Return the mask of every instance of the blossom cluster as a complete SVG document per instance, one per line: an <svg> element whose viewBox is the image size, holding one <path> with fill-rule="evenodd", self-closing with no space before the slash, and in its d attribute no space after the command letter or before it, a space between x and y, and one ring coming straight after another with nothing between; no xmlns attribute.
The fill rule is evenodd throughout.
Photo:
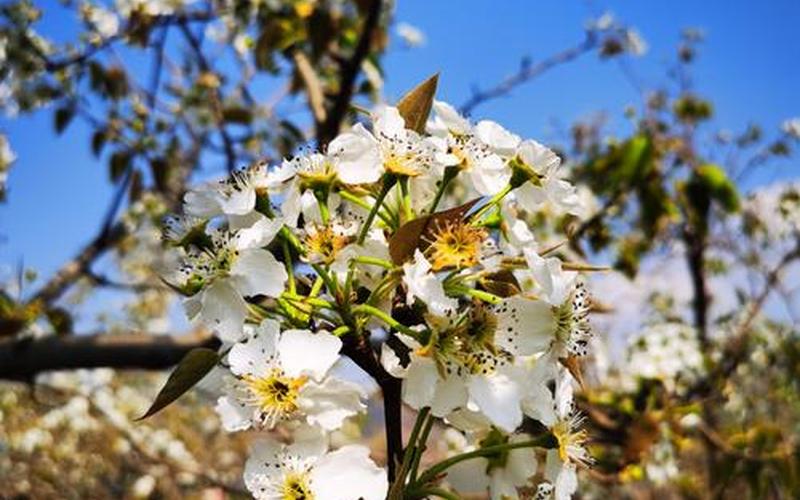
<svg viewBox="0 0 800 500"><path fill-rule="evenodd" d="M533 488L540 498L569 498L577 489L577 469L592 462L572 393L581 358L590 350L589 297L580 271L590 267L560 259L560 244L546 246L536 241L534 220L582 213L581 198L561 173L559 156L540 143L522 138L489 120L473 123L445 102L433 101L431 117L417 126L401 107L381 106L319 151L305 150L277 165L258 163L232 174L228 179L199 186L185 194L183 215L165 220L165 237L178 251L180 264L164 279L184 295L188 317L215 333L223 343L219 362L225 381L216 408L227 431L253 429L265 433L254 445L244 473L245 484L256 498L380 499L399 486L409 498L424 497L425 488L443 479L459 493L489 492L493 498L517 498L517 487ZM369 449L356 443L333 449L327 435L366 410L364 388L349 380L342 359L348 356L375 378L400 380L402 403L418 411L421 433L412 435L393 479L371 459ZM422 450L434 421L448 428L454 456L416 476L419 459L411 451ZM530 435L521 430L526 419L540 422L544 435ZM546 465L537 477L537 448L546 448Z"/></svg>

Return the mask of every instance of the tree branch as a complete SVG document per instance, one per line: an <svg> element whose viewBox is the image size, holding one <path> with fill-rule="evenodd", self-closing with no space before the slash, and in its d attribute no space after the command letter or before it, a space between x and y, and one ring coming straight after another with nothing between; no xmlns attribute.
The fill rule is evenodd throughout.
<svg viewBox="0 0 800 500"><path fill-rule="evenodd" d="M598 36L591 31L587 31L585 39L581 43L563 50L544 59L533 65L528 58L523 59L517 72L507 77L498 84L485 90L474 89L471 97L461 105L459 109L462 114L468 115L478 106L490 100L507 95L516 87L529 81L549 70L564 63L569 62L594 49L598 46Z"/></svg>
<svg viewBox="0 0 800 500"><path fill-rule="evenodd" d="M339 133L340 127L349 107L353 94L355 82L360 72L361 65L369 54L372 38L377 27L382 9L382 0L372 0L369 5L369 9L364 24L362 32L356 47L351 57L343 65L339 91L327 115L326 119L317 129L317 139L320 146L326 145Z"/></svg>
<svg viewBox="0 0 800 500"><path fill-rule="evenodd" d="M126 236L127 231L122 223L116 223L106 231L102 231L72 259L63 265L59 271L30 299L29 303L38 302L49 304L56 300L80 277L85 274L90 264L97 258L103 254Z"/></svg>
<svg viewBox="0 0 800 500"><path fill-rule="evenodd" d="M46 371L72 369L104 367L122 369L160 370L168 368L178 363L187 352L196 347L216 348L219 344L218 340L207 335L199 334L184 335L177 337L165 335L139 334L114 335L108 334L97 334L95 335L53 336L37 339L8 340L0 342L0 379L22 381L29 381L38 374Z"/></svg>

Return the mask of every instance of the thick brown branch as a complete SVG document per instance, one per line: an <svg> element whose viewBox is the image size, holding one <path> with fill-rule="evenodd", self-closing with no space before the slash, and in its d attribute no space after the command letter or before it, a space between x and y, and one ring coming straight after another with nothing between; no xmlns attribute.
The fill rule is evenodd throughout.
<svg viewBox="0 0 800 500"><path fill-rule="evenodd" d="M219 345L216 339L207 335L186 335L178 337L163 335L139 334L114 335L108 334L96 334L98 335L53 336L40 339L8 340L0 342L0 379L24 381L28 381L41 372L56 370L103 367L125 369L161 370L173 366L191 349L197 347L209 347L214 348Z"/></svg>

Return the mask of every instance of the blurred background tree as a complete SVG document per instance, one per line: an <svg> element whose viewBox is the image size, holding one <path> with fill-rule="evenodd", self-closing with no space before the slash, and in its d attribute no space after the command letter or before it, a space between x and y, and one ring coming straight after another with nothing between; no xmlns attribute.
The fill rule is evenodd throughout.
<svg viewBox="0 0 800 500"><path fill-rule="evenodd" d="M56 132L87 144L114 189L96 231L74 257L42 280L20 263L0 294L0 494L11 498L204 497L244 495L239 479L246 441L220 433L216 417L202 401L210 389L203 386L147 423L133 424L163 380L163 373L193 347L217 345L207 332L170 330L177 297L159 278L166 258L160 237L162 216L178 209L189 184L260 161L273 164L303 147L321 148L374 104L385 100L384 71L393 27L406 49L423 42L425 34L395 20L395 5L381 0L292 0L240 1L124 0L112 7L75 1L43 6L30 1L6 2L0 8L0 104L8 116L48 115ZM753 498L794 498L800 495L800 403L797 398L800 357L795 286L800 256L800 184L784 182L745 192L748 176L776 165L786 168L800 137L800 121L788 120L774 133L753 125L738 133L714 130L714 104L696 88L691 74L704 37L699 30L685 30L661 84L644 86L630 61L647 47L636 31L605 13L590 21L577 41L546 57L521 59L518 70L491 86L476 88L460 108L467 114L552 70L586 56L614 61L635 90L638 103L625 109L626 126L613 129L598 115L571 125L554 141L585 198L585 217L538 224L540 241L566 244L560 250L616 269L594 279L596 324L602 333L595 361L583 368L585 381L581 404L591 426L596 467L586 471L585 496L731 498L748 491ZM81 305L110 290L115 294L99 306L122 314L102 320L103 331L88 332L76 327ZM0 134L0 194L4 195L15 156L6 136ZM622 323L630 336L624 348L607 341ZM69 27L49 33L48 15ZM58 212L58 199L39 200ZM359 429L343 429L343 439Z"/></svg>

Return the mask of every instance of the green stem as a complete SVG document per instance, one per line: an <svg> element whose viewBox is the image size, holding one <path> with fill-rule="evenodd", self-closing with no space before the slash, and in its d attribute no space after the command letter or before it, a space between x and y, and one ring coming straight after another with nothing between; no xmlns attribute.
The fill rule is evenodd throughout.
<svg viewBox="0 0 800 500"><path fill-rule="evenodd" d="M389 493L387 498L403 498L402 491L409 468L415 454L417 439L422 428L428 418L430 411L430 407L423 407L418 414L413 428L407 442L403 455L403 460L397 475Z"/></svg>
<svg viewBox="0 0 800 500"><path fill-rule="evenodd" d="M408 183L408 177L400 177L401 202L403 211L405 219L405 222L410 222L409 221L414 219L414 216L411 205L411 201Z"/></svg>
<svg viewBox="0 0 800 500"><path fill-rule="evenodd" d="M365 200L356 196L351 193L343 190L338 192L341 197L368 211L372 209L372 206ZM382 211L378 211L377 216L388 226L392 226L393 221L389 215Z"/></svg>
<svg viewBox="0 0 800 500"><path fill-rule="evenodd" d="M505 188L496 194L483 206L470 217L473 224L477 224L486 213L500 202L506 195L512 191L511 185L507 185Z"/></svg>
<svg viewBox="0 0 800 500"><path fill-rule="evenodd" d="M353 259L355 262L367 265L372 265L386 268L387 269L393 269L394 265L390 262L386 260L374 257L362 256L358 256Z"/></svg>
<svg viewBox="0 0 800 500"><path fill-rule="evenodd" d="M415 450L409 473L410 483L416 481L419 464L424 453L427 448L426 444L433 426L435 420L433 416L429 416L422 431L418 441L418 445Z"/></svg>
<svg viewBox="0 0 800 500"><path fill-rule="evenodd" d="M297 238L287 226L283 226L279 232L279 235L283 238L301 255L305 255L305 250L300 242Z"/></svg>
<svg viewBox="0 0 800 500"><path fill-rule="evenodd" d="M291 253L289 247L289 242L284 238L282 241L282 245L283 253L285 261L285 265L288 276L288 287L291 294L296 294L296 286L293 267L293 261Z"/></svg>
<svg viewBox="0 0 800 500"><path fill-rule="evenodd" d="M382 205L385 198L392 187L396 183L396 178L393 176L385 176L381 190L376 198L374 203L362 227L359 235L357 241L359 245L363 243L368 233L374 219Z"/></svg>
<svg viewBox="0 0 800 500"><path fill-rule="evenodd" d="M350 332L350 327L346 325L343 325L333 330L332 333L335 336L340 337Z"/></svg>
<svg viewBox="0 0 800 500"><path fill-rule="evenodd" d="M402 324L383 311L373 306L366 304L359 304L352 308L352 312L355 314L360 313L364 313L370 315L379 319L391 327L405 334L416 338L419 334L419 333Z"/></svg>
<svg viewBox="0 0 800 500"><path fill-rule="evenodd" d="M461 170L457 167L446 167L444 173L442 181L438 189L434 199L430 207L426 213L430 214L434 213L438 206L443 196L445 191L451 180L455 178Z"/></svg>
<svg viewBox="0 0 800 500"><path fill-rule="evenodd" d="M520 448L542 447L550 449L557 446L557 442L555 438L552 434L548 433L528 441L513 443L508 443L490 446L459 455L454 456L436 463L424 472L420 476L413 486L417 488L433 480L439 476L449 468L461 462L475 458L491 455Z"/></svg>
<svg viewBox="0 0 800 500"><path fill-rule="evenodd" d="M457 287L456 292L472 297L491 304L498 304L502 302L502 298L498 296L488 292L471 288L465 287Z"/></svg>
<svg viewBox="0 0 800 500"><path fill-rule="evenodd" d="M329 209L327 205L327 194L316 190L314 192L315 197L317 200L321 218L323 224L326 225L328 224L330 217Z"/></svg>

